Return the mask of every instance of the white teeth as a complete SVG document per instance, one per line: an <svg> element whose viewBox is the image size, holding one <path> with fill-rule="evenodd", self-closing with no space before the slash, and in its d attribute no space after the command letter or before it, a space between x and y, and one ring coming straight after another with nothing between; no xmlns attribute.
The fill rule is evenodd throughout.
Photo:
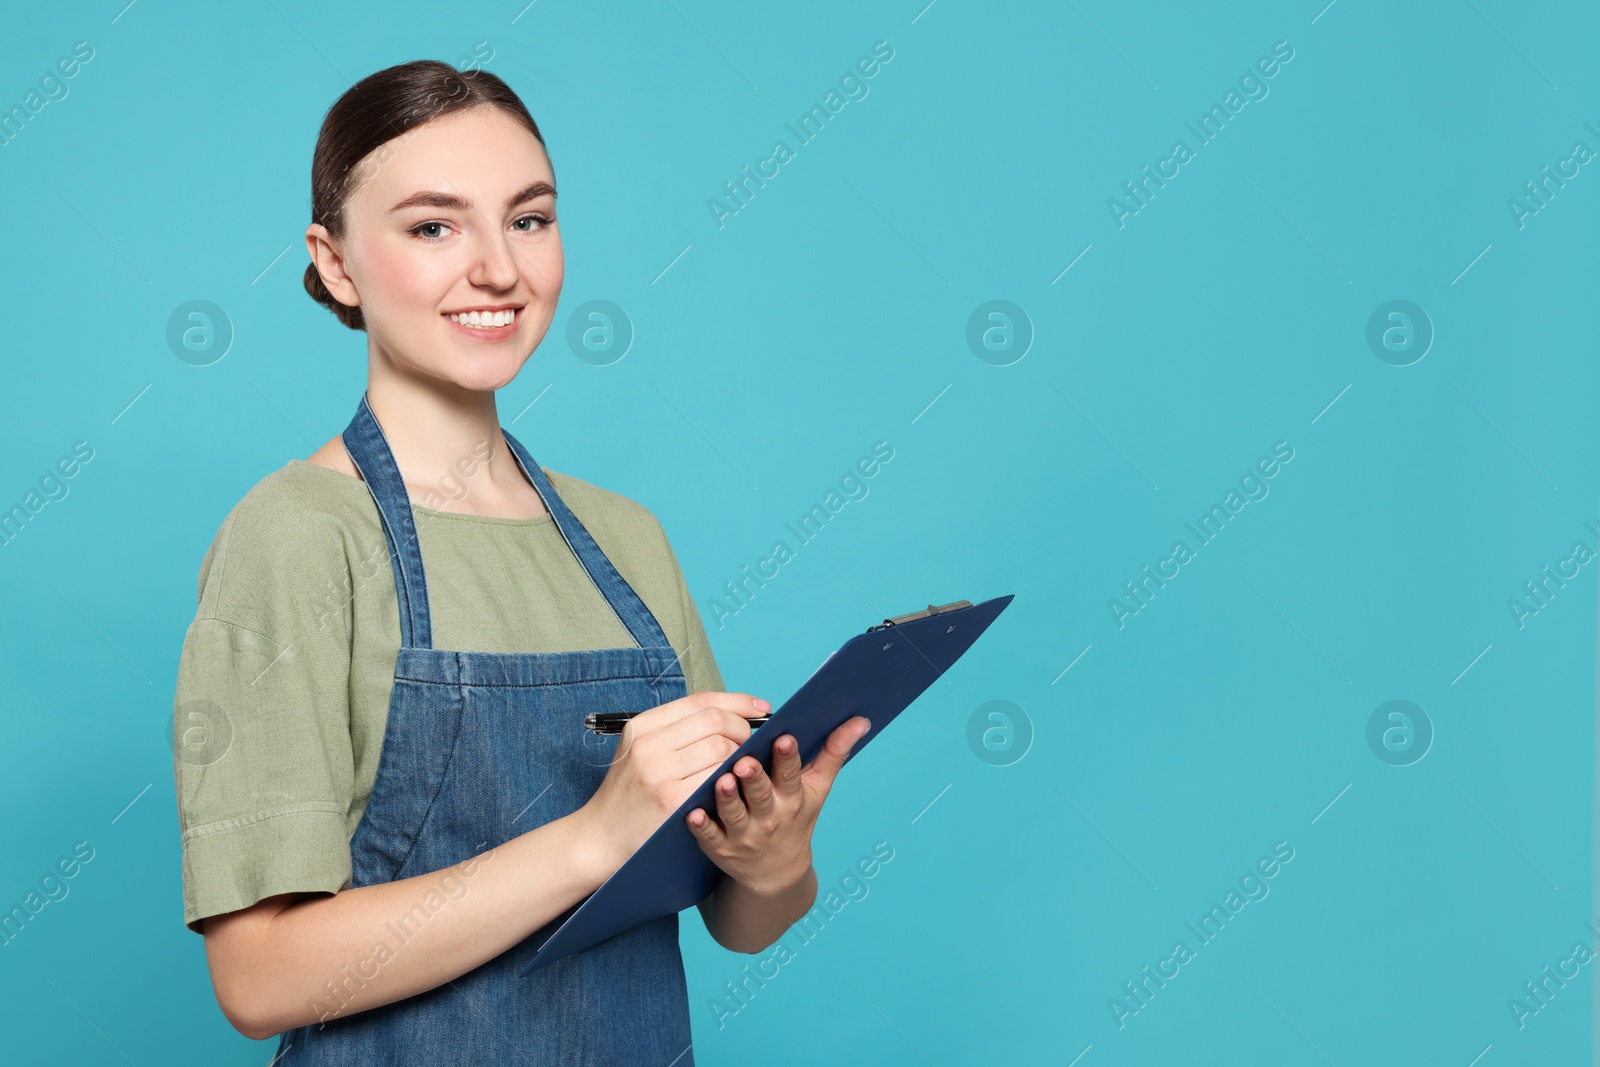
<svg viewBox="0 0 1600 1067"><path fill-rule="evenodd" d="M489 312L472 311L462 314L452 314L448 316L454 321L461 324L484 327L498 327L506 325L514 321L517 309L508 309L503 311Z"/></svg>

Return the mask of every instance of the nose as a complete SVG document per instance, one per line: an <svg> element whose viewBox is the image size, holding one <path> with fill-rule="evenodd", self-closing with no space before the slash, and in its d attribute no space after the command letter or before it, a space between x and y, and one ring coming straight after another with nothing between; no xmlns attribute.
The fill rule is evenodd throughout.
<svg viewBox="0 0 1600 1067"><path fill-rule="evenodd" d="M507 236L499 233L490 233L483 238L478 247L478 255L469 279L474 285L495 290L509 290L515 286L519 277L519 266L512 246Z"/></svg>

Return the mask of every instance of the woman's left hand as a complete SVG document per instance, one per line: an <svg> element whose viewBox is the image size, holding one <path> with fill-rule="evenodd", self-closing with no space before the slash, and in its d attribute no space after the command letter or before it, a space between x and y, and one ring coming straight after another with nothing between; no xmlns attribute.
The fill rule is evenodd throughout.
<svg viewBox="0 0 1600 1067"><path fill-rule="evenodd" d="M726 873L760 896L779 893L798 883L812 868L811 838L818 816L838 772L854 746L870 729L869 719L857 715L834 730L811 763L802 769L795 737L782 734L773 744L773 773L769 777L757 758L743 757L713 785L717 819L708 818L704 808L694 808L686 818L703 851Z"/></svg>

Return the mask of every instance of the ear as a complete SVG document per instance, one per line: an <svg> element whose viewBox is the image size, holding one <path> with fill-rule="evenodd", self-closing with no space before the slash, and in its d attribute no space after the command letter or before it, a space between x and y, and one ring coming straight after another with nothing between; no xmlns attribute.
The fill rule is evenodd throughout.
<svg viewBox="0 0 1600 1067"><path fill-rule="evenodd" d="M326 227L319 223L311 223L306 232L306 242L309 256L331 295L341 303L350 306L360 306L361 302L354 284L345 270L343 258L334 239Z"/></svg>

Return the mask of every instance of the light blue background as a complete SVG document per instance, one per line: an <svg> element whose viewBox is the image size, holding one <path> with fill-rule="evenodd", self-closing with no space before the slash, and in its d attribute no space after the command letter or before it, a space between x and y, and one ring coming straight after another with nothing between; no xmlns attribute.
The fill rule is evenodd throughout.
<svg viewBox="0 0 1600 1067"><path fill-rule="evenodd" d="M96 55L0 154L7 217L0 503L9 508L79 439L96 456L0 555L5 742L0 748L0 903L8 910L77 840L96 856L0 955L8 1054L19 1062L253 1064L272 1054L234 1032L216 1009L200 939L184 929L167 719L200 561L225 513L259 479L342 430L364 388L364 342L301 292L311 150L323 112L356 77L410 58L465 59L480 40L546 132L560 191L568 277L557 324L499 406L514 431L542 463L624 493L655 511L674 541L728 685L781 701L842 638L885 616L952 600L1017 594L988 637L842 775L815 837L816 870L826 887L884 840L896 858L722 1027L709 1004L747 961L682 924L699 1063L915 1063L1561 1064L1588 1062L1594 965L1518 1030L1506 1001L1592 933L1596 564L1518 629L1506 601L1583 540L1597 508L1596 221L1600 173L1590 164L1519 230L1506 202L1600 123L1596 13L1494 0L1211 5L820 3L792 9L718 3L381 5L109 3L9 10L0 44L0 103L9 108L79 39ZM1118 629L1106 604L1280 440L1295 458L1140 614ZM719 629L708 603L881 439L895 458L750 604ZM1296 850L1269 888L1120 1030L1107 1005L1280 840ZM1281 40L1295 58L1121 230L1105 204ZM706 205L880 41L895 58L720 230ZM595 368L565 346L566 318L591 298L619 303L638 333L626 359ZM168 314L192 298L219 303L237 332L225 359L191 367L165 345ZM1424 760L1395 768L1367 748L1367 717L1390 698L1420 704L1437 734ZM1421 362L1395 368L1367 348L1366 319L1391 298L1425 308L1437 335ZM967 318L991 298L1021 305L1036 335L1020 362L994 367L966 347ZM1025 758L996 768L968 750L967 718L995 698L1017 703L1035 731Z"/></svg>

